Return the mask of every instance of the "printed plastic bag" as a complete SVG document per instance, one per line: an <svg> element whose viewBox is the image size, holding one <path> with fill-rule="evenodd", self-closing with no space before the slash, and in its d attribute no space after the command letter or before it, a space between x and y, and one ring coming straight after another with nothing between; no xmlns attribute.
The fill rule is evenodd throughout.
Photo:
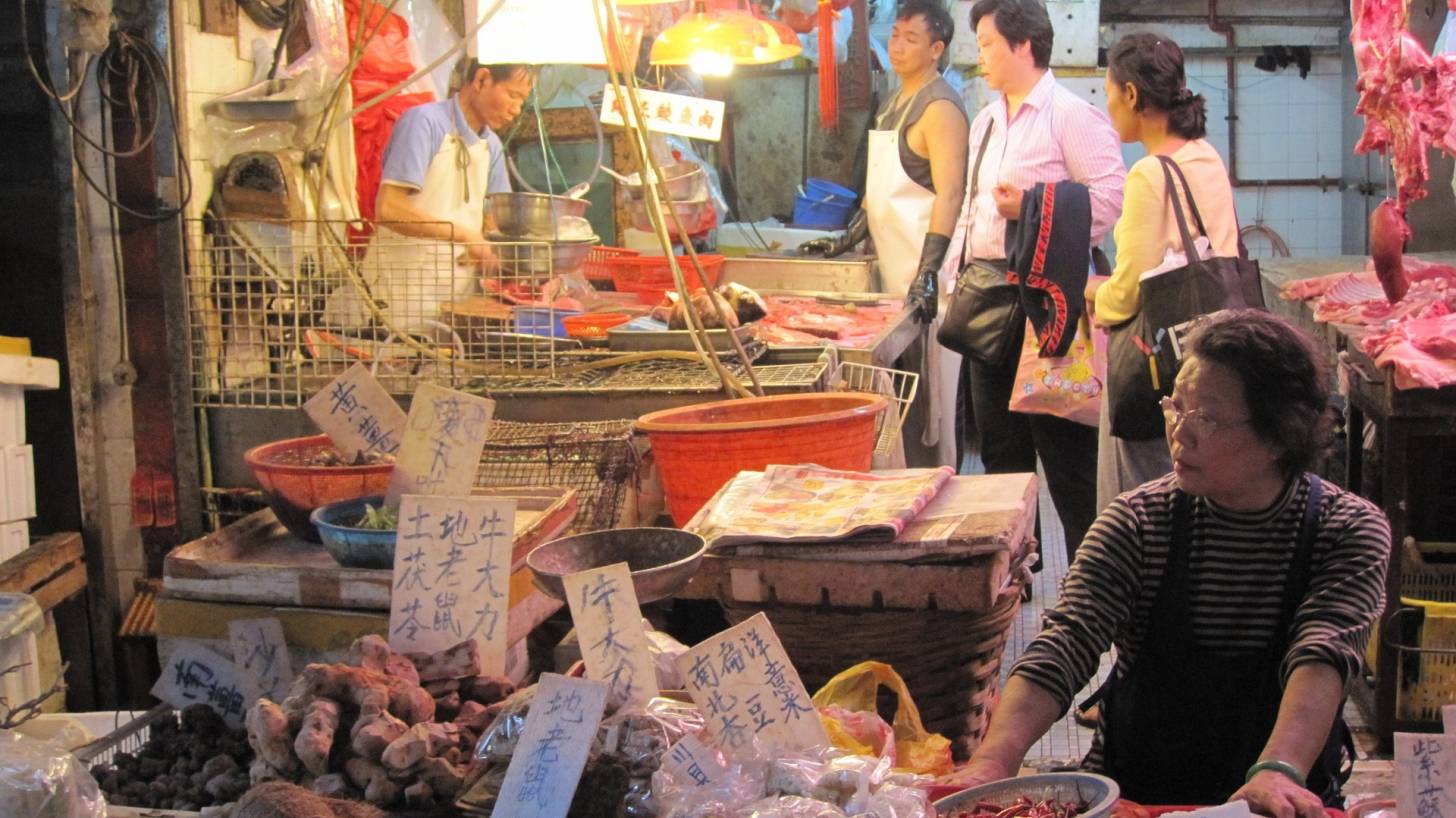
<svg viewBox="0 0 1456 818"><path fill-rule="evenodd" d="M71 754L57 745L7 730L0 730L0 800L5 815L26 818L105 818L107 810L96 782L81 763Z"/></svg>
<svg viewBox="0 0 1456 818"><path fill-rule="evenodd" d="M820 709L836 706L852 712L875 713L877 691L882 685L897 694L899 702L893 725L893 755L890 759L895 768L921 774L938 776L950 772L953 767L949 740L938 734L929 733L925 728L905 682L891 666L885 663L869 661L861 663L838 674L814 694L812 701ZM831 717L823 719L833 745L849 753L878 755L873 749L854 738L856 725L847 725Z"/></svg>
<svg viewBox="0 0 1456 818"><path fill-rule="evenodd" d="M1099 423L1101 393L1106 387L1106 375L1108 338L1105 330L1091 330L1084 317L1066 357L1039 357L1039 344L1028 323L1009 407L1014 412L1053 415L1094 427Z"/></svg>

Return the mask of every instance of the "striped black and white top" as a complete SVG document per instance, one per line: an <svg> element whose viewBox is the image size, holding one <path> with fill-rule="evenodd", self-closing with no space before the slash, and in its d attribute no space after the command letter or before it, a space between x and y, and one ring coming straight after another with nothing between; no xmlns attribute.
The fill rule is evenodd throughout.
<svg viewBox="0 0 1456 818"><path fill-rule="evenodd" d="M1056 606L1045 613L1044 628L1011 670L1052 693L1065 711L1096 670L1101 653L1115 645L1119 673L1130 668L1147 633L1150 614L1165 570L1169 551L1176 478L1171 474L1119 496L1100 514L1077 553ZM1201 497L1190 497L1189 582L1193 637L1198 645L1216 655L1261 650L1273 639L1310 484L1307 475L1291 481L1279 499L1266 510L1249 513L1227 511ZM1384 513L1363 498L1325 482L1311 559L1310 584L1296 612L1290 643L1280 671L1284 679L1298 665L1319 660L1335 667L1346 680L1358 672L1370 632L1381 611L1391 534Z"/></svg>

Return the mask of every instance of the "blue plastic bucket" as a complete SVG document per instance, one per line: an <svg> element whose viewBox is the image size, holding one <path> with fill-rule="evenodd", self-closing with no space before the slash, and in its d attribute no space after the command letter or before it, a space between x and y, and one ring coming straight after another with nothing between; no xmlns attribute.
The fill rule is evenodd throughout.
<svg viewBox="0 0 1456 818"><path fill-rule="evenodd" d="M805 194L810 200L848 203L852 204L858 197L857 192L841 186L827 180L816 178L808 178L805 184Z"/></svg>
<svg viewBox="0 0 1456 818"><path fill-rule="evenodd" d="M854 208L853 203L835 200L828 201L816 200L801 195L796 197L794 220L795 226L836 229L845 227Z"/></svg>
<svg viewBox="0 0 1456 818"><path fill-rule="evenodd" d="M544 307L528 307L516 306L514 310L514 327L516 333L544 336L567 337L567 332L563 322L564 318L582 314L577 310L552 309Z"/></svg>

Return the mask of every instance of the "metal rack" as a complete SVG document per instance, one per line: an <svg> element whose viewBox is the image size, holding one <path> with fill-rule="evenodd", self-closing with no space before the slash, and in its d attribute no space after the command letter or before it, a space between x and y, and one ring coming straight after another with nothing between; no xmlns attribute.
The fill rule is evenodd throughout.
<svg viewBox="0 0 1456 818"><path fill-rule="evenodd" d="M561 316L551 305L561 285L553 283L561 247L548 242L492 242L497 264L482 273L456 261L461 248L448 242L411 239L391 228L410 230L403 224L379 224L371 237L360 236L359 225L345 222L208 218L188 221L186 278L194 403L200 407L263 406L293 407L307 398L309 388L359 361L370 363L388 390L408 395L421 380L459 387L486 369L554 373L561 354L579 345L549 336Z"/></svg>
<svg viewBox="0 0 1456 818"><path fill-rule="evenodd" d="M837 368L831 380L832 388L836 391L873 393L886 397L890 402L892 410L880 414L875 454L882 456L889 455L895 446L918 390L919 374L854 362L843 362Z"/></svg>

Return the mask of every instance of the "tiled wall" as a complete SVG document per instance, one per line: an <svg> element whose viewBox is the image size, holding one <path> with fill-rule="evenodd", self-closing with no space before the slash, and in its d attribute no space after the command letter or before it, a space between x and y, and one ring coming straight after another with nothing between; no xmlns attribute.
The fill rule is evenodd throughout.
<svg viewBox="0 0 1456 818"><path fill-rule="evenodd" d="M1309 75L1302 80L1295 65L1270 73L1254 68L1252 56L1239 57L1236 63L1238 131L1238 176L1243 180L1330 177L1330 188L1278 186L1236 188L1235 197L1241 225L1248 226L1260 221L1281 236L1294 256L1331 256L1343 253L1342 196L1335 184L1342 174L1344 158L1353 147L1346 144L1343 61L1339 55L1315 55ZM1208 108L1208 138L1228 163L1228 87L1226 65L1221 56L1191 56L1187 63L1189 87L1205 96ZM1339 42L1339 31L1328 28L1248 26L1240 30L1240 45L1282 44L1331 45ZM1223 39L1202 26L1113 25L1104 27L1103 42L1107 46L1131 31L1150 30L1169 35L1186 47L1223 46ZM1271 243L1260 235L1246 239L1251 254L1259 258L1273 256ZM1139 145L1125 145L1124 156L1129 165L1145 154ZM1241 10L1247 14L1289 14L1288 10L1252 7Z"/></svg>

